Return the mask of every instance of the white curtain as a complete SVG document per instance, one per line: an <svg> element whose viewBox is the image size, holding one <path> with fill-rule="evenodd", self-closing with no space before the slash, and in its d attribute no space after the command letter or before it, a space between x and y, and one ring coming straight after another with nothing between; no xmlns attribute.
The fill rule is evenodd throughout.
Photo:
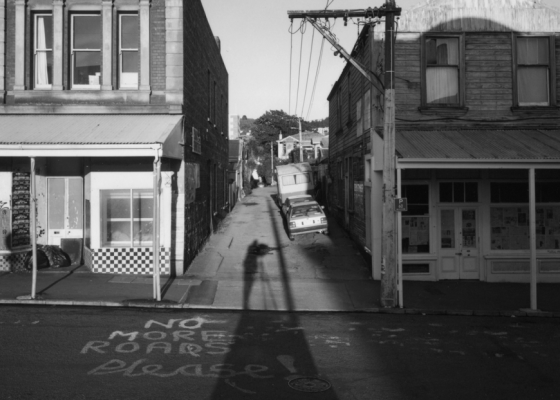
<svg viewBox="0 0 560 400"><path fill-rule="evenodd" d="M46 41L45 32L44 19L38 16L37 21L37 42L36 46L37 50L36 55L36 73L37 85L50 85L48 74L47 52L43 50L46 49Z"/></svg>
<svg viewBox="0 0 560 400"><path fill-rule="evenodd" d="M549 81L548 74L548 66L549 60L548 55L549 47L548 38L518 38L517 45L517 57L518 69L517 73L518 91L518 99L520 105L549 105L548 91Z"/></svg>
<svg viewBox="0 0 560 400"><path fill-rule="evenodd" d="M459 103L458 69L451 67L431 67L426 69L426 79L427 83L426 87L427 93L427 103L448 104Z"/></svg>

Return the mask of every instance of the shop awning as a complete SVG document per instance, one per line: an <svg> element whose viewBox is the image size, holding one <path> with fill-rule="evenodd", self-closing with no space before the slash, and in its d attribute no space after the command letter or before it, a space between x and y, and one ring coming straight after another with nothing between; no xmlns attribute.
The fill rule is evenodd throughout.
<svg viewBox="0 0 560 400"><path fill-rule="evenodd" d="M398 130L396 137L396 149L398 157L398 162L402 168L526 168L533 166L541 168L560 168L560 130L520 129L487 130L483 129L464 129L462 130Z"/></svg>
<svg viewBox="0 0 560 400"><path fill-rule="evenodd" d="M179 144L182 140L182 115L1 115L0 120L0 157L138 157L147 156L152 157L158 152L160 157L182 159L182 148Z"/></svg>

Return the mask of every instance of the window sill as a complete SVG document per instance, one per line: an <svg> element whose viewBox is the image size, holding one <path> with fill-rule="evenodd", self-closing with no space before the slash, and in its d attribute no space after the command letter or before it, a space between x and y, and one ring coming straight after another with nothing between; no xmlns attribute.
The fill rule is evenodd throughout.
<svg viewBox="0 0 560 400"><path fill-rule="evenodd" d="M460 116L464 115L468 113L469 109L468 107L456 106L445 107L437 106L423 106L419 107L418 106L418 110L421 114L428 115L453 116Z"/></svg>
<svg viewBox="0 0 560 400"><path fill-rule="evenodd" d="M556 106L514 106L510 108L513 114L545 114L558 113L560 107Z"/></svg>

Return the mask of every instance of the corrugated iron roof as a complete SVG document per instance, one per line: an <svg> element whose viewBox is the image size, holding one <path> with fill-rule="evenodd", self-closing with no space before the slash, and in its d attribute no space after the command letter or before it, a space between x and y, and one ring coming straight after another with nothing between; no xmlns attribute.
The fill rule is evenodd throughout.
<svg viewBox="0 0 560 400"><path fill-rule="evenodd" d="M8 145L69 144L137 144L164 143L169 135L181 120L182 115L1 115L0 120L0 144Z"/></svg>
<svg viewBox="0 0 560 400"><path fill-rule="evenodd" d="M555 160L560 159L560 130L542 130L534 129L512 130L482 130L398 130L396 136L396 150L400 157L407 159L441 159L488 160Z"/></svg>

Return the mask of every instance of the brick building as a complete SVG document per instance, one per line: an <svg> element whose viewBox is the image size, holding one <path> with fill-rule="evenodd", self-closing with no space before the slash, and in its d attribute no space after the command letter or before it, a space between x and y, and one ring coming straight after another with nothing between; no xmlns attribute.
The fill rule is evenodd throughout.
<svg viewBox="0 0 560 400"><path fill-rule="evenodd" d="M1 207L0 270L18 269L37 236L38 245L77 245L75 264L83 263L95 272L152 273L154 264L159 264L162 273L182 274L186 269L227 209L228 123L228 75L220 53L219 40L213 35L200 0L184 2L179 0L0 0L0 170L0 203Z"/></svg>
<svg viewBox="0 0 560 400"><path fill-rule="evenodd" d="M397 196L408 198L408 210L397 215L404 278L417 280L472 279L487 281L528 282L533 273L537 282L560 282L560 138L557 94L560 87L560 11L532 0L503 0L498 4L484 0L429 0L401 13L395 36L396 152ZM383 95L348 64L330 93L330 208L357 241L372 253L372 275L376 280L381 278L382 214L384 191L394 188L383 188ZM365 26L351 54L383 80L384 54L384 28L382 24L374 28Z"/></svg>

